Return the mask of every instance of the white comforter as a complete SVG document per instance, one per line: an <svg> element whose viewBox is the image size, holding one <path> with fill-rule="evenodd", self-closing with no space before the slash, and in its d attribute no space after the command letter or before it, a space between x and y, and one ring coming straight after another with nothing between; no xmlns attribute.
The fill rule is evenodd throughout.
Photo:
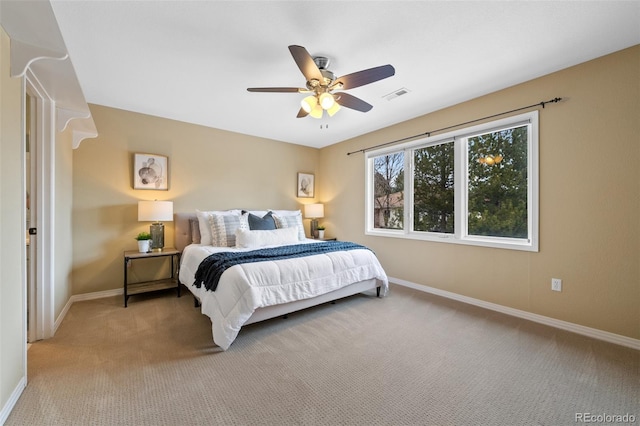
<svg viewBox="0 0 640 426"><path fill-rule="evenodd" d="M381 294L386 295L388 288L387 277L377 258L370 250L362 249L335 252L291 259L235 265L223 273L215 292L206 290L203 285L200 289L193 285L195 274L201 261L210 254L222 251L245 251L249 249L224 248L191 244L183 250L179 278L201 302L202 312L212 320L213 341L225 351L235 339L241 328L257 308L286 303L298 300L310 298L336 290L356 282L371 279L377 279L381 286Z"/></svg>

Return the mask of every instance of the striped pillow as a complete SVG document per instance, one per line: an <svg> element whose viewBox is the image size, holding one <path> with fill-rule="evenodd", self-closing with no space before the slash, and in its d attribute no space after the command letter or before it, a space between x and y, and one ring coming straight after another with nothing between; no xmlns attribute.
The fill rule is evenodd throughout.
<svg viewBox="0 0 640 426"><path fill-rule="evenodd" d="M212 240L210 245L217 247L235 247L236 243L236 238L235 234L236 230L240 228L240 215L229 215L211 214L209 217L209 222Z"/></svg>
<svg viewBox="0 0 640 426"><path fill-rule="evenodd" d="M204 211L196 210L196 214L198 219L200 235L200 244L205 245L211 245L211 227L209 221L210 215L214 214L225 215L241 215L241 210L233 209L235 210L213 211Z"/></svg>
<svg viewBox="0 0 640 426"><path fill-rule="evenodd" d="M302 213L298 213L294 215L285 215L285 216L274 214L273 215L277 228L281 228L298 227L298 240L306 240L304 228L302 220Z"/></svg>

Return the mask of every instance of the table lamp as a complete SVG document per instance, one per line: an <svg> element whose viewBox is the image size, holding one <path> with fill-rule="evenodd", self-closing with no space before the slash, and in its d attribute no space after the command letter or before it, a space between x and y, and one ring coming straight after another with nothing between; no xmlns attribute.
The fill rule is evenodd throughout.
<svg viewBox="0 0 640 426"><path fill-rule="evenodd" d="M318 229L317 231L318 223L318 218L324 218L324 204L307 204L304 209L305 213L305 217L311 218L310 230L312 239L318 238Z"/></svg>
<svg viewBox="0 0 640 426"><path fill-rule="evenodd" d="M161 251L164 247L164 224L160 221L173 221L173 202L169 201L138 201L138 221L149 221L153 222L150 226L150 231L152 242L151 247L152 251Z"/></svg>

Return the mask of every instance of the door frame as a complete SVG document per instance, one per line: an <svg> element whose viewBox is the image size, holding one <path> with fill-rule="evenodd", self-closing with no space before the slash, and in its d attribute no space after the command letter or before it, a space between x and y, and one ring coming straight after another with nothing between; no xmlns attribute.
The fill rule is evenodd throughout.
<svg viewBox="0 0 640 426"><path fill-rule="evenodd" d="M36 284L29 300L24 303L29 303L29 328L27 340L32 341L50 338L54 333L54 267L53 260L54 220L53 200L55 199L55 173L53 149L55 140L55 103L48 94L37 77L31 70L27 68L23 81L23 96L32 96L35 106L35 134L30 136L30 143L36 152L36 159L30 164L36 171L31 175L35 178L36 192L35 205L36 224L31 226L37 228L36 240L34 257L36 261L35 276ZM26 107L23 107L23 122L26 126ZM23 179L23 193L26 197L26 179ZM26 136L23 140L23 152L26 152ZM26 214L26 201L23 205ZM25 276L25 289L28 284ZM25 327L27 319L25 315Z"/></svg>

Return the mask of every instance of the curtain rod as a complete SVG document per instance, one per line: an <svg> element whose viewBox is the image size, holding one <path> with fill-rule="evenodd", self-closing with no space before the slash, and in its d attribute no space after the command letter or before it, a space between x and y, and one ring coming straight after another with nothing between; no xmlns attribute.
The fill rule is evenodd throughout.
<svg viewBox="0 0 640 426"><path fill-rule="evenodd" d="M431 134L440 132L462 126L508 114L539 106L545 109L545 104L550 103L556 103L562 100L559 96L549 101L543 101L538 103L515 109L495 114L481 118L434 130L415 135L392 141L376 145L347 153L348 156L357 153L363 153L369 150L406 141L425 136L429 137Z"/></svg>

